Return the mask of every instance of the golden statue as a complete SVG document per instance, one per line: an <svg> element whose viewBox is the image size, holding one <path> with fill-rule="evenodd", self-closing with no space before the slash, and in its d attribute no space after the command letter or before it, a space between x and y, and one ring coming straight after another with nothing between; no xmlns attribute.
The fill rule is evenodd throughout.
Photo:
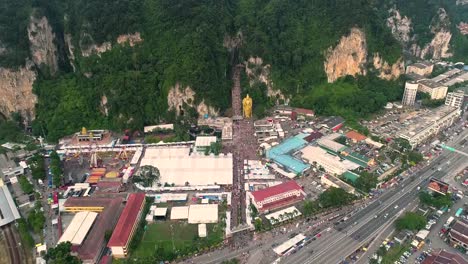
<svg viewBox="0 0 468 264"><path fill-rule="evenodd" d="M248 94L247 94L245 98L244 98L242 102L243 106L243 116L246 118L251 118L252 116L252 104L253 106L252 98L250 98Z"/></svg>
<svg viewBox="0 0 468 264"><path fill-rule="evenodd" d="M87 134L87 130L84 126L83 128L82 126L81 135L87 135L88 133Z"/></svg>

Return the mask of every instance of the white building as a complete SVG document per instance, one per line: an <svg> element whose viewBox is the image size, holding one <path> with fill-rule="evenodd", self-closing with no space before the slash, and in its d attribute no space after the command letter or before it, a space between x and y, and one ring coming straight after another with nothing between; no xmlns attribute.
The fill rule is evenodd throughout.
<svg viewBox="0 0 468 264"><path fill-rule="evenodd" d="M448 87L438 83L431 80L422 80L420 81L419 82L419 88L418 86L419 91L427 93L430 95L431 99L444 99L447 93Z"/></svg>
<svg viewBox="0 0 468 264"><path fill-rule="evenodd" d="M0 226L2 226L10 223L15 221L17 219L21 218L21 217L13 199L6 185L3 185L3 181L0 180Z"/></svg>
<svg viewBox="0 0 468 264"><path fill-rule="evenodd" d="M402 101L402 105L410 106L414 105L418 88L419 84L413 81L407 81L405 84L405 88Z"/></svg>
<svg viewBox="0 0 468 264"><path fill-rule="evenodd" d="M453 124L455 120L459 118L461 113L461 110L454 107L443 105L433 110L428 112L423 115L418 117L412 124L405 128L396 135L399 137L408 140L409 143L413 148L420 144L439 132L441 130Z"/></svg>
<svg viewBox="0 0 468 264"><path fill-rule="evenodd" d="M140 166L150 165L159 169L160 173L160 184L173 184L176 186L184 186L188 185L192 186L209 185L231 185L233 180L233 161L232 154L220 154L219 156L211 155L205 156L204 154L195 152L190 155L190 147L186 146L169 146L157 147L148 147L140 163Z"/></svg>
<svg viewBox="0 0 468 264"><path fill-rule="evenodd" d="M459 91L448 93L445 101L445 105L455 107L459 109L461 108L464 102L464 91L460 90Z"/></svg>
<svg viewBox="0 0 468 264"><path fill-rule="evenodd" d="M203 152L208 148L210 148L212 144L217 142L217 140L216 136L197 136L196 139L195 143L195 147L196 151Z"/></svg>
<svg viewBox="0 0 468 264"><path fill-rule="evenodd" d="M417 62L419 63L415 63L406 67L406 74L413 73L423 76L427 76L431 74L433 70L433 67L434 65L428 62Z"/></svg>
<svg viewBox="0 0 468 264"><path fill-rule="evenodd" d="M349 170L357 169L360 166L348 160L341 160L340 157L329 154L327 151L319 147L312 146L308 146L301 150L303 159L308 161L310 165L314 165L317 167L322 167L327 173L333 174L340 175Z"/></svg>

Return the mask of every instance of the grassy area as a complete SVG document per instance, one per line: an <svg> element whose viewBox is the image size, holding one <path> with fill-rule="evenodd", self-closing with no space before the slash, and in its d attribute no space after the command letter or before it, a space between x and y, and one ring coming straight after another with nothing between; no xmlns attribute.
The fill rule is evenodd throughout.
<svg viewBox="0 0 468 264"><path fill-rule="evenodd" d="M392 264L399 260L403 253L409 249L410 248L409 244L404 244L402 245L396 244L387 251L382 257L382 264Z"/></svg>
<svg viewBox="0 0 468 264"><path fill-rule="evenodd" d="M194 224L189 224L185 222L175 222L167 221L165 222L158 222L148 225L141 241L133 253L131 258L141 258L145 259L150 258L154 258L154 260L170 260L180 256L191 254L218 244L223 241L223 229L217 224L207 224L207 238L198 238L198 225Z"/></svg>

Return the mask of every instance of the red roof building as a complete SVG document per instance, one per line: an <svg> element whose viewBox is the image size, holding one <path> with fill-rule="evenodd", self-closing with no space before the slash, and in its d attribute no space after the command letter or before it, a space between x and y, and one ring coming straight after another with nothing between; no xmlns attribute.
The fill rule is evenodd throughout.
<svg viewBox="0 0 468 264"><path fill-rule="evenodd" d="M83 263L97 263L104 251L106 245L105 236L105 232L108 230L113 230L117 221L116 216L119 216L122 209L122 204L123 198L120 196L115 196L111 198L105 197L78 197L68 198L64 205L65 211L74 213L84 211L91 211L99 213L94 223L85 239L81 245L72 246L72 252L76 253Z"/></svg>
<svg viewBox="0 0 468 264"><path fill-rule="evenodd" d="M295 112L299 115L310 117L313 117L315 114L313 110L301 108L295 108L294 111Z"/></svg>
<svg viewBox="0 0 468 264"><path fill-rule="evenodd" d="M349 139L356 143L362 141L366 139L367 137L357 132L352 130L352 131L347 132L345 136Z"/></svg>
<svg viewBox="0 0 468 264"><path fill-rule="evenodd" d="M272 210L291 205L304 199L305 197L305 193L300 185L293 181L288 181L274 186L252 192L249 195L254 205L258 211L263 212Z"/></svg>
<svg viewBox="0 0 468 264"><path fill-rule="evenodd" d="M463 249L468 249L468 221L462 219L455 222L455 223L451 228L449 232L449 237L452 245L453 245L465 248Z"/></svg>
<svg viewBox="0 0 468 264"><path fill-rule="evenodd" d="M134 233L137 228L145 202L145 193L131 193L128 198L126 205L122 212L115 228L109 241L107 246L111 248L112 254L115 258L123 258L127 256L129 243L132 239Z"/></svg>
<svg viewBox="0 0 468 264"><path fill-rule="evenodd" d="M439 251L434 251L421 263L424 264L468 264L468 261L458 254L451 253L441 249L437 250Z"/></svg>

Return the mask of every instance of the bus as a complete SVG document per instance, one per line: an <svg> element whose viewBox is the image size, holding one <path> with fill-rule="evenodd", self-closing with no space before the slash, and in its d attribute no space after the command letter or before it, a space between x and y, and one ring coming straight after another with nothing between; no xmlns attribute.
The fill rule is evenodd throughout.
<svg viewBox="0 0 468 264"><path fill-rule="evenodd" d="M453 222L454 218L453 216L450 216L446 223L445 223L444 227L447 228L449 227L452 222Z"/></svg>
<svg viewBox="0 0 468 264"><path fill-rule="evenodd" d="M463 208L459 208L456 213L455 216L456 217L460 217L463 211Z"/></svg>

